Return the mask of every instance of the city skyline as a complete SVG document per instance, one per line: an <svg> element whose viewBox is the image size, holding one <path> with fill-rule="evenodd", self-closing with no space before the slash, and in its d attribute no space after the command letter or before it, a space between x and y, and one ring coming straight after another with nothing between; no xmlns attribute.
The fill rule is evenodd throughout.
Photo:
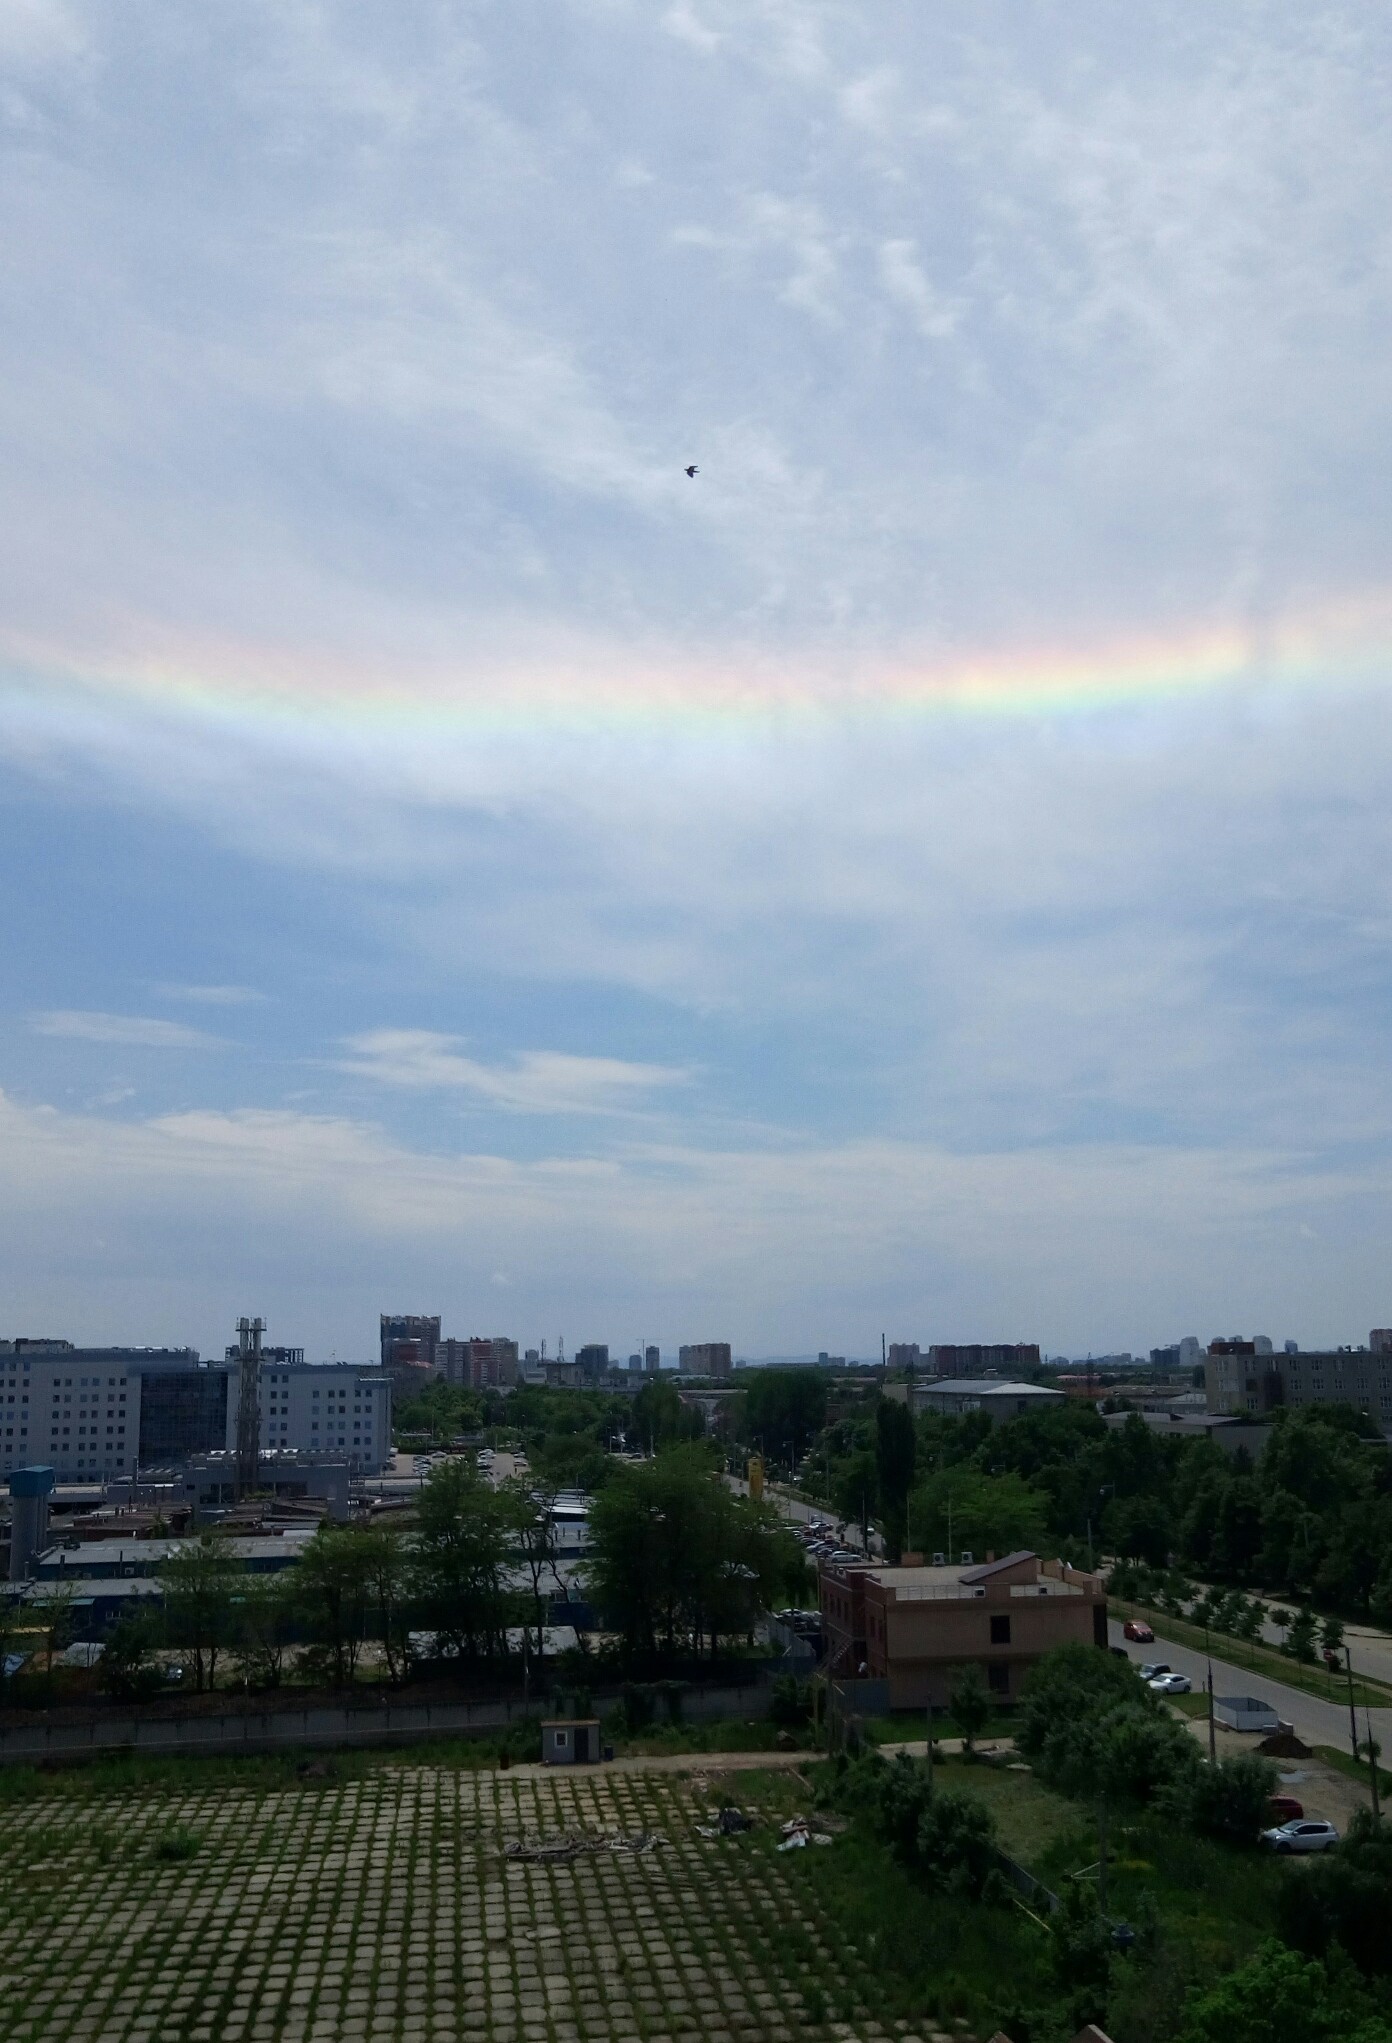
<svg viewBox="0 0 1392 2043"><path fill-rule="evenodd" d="M36 0L0 23L0 207L8 252L0 398L0 943L0 1292L14 1328L220 1349L249 1300L286 1339L367 1356L382 1301L424 1300L458 1332L529 1325L631 1349L720 1335L742 1352L875 1353L889 1339L1039 1342L1049 1354L1137 1350L1207 1327L1338 1346L1383 1321L1392 1193L1389 443L1392 141L1381 104L1392 26L1353 5L1119 22L1104 6L979 11L561 2L553 26L514 11L455 21L424 5L200 18Z"/></svg>

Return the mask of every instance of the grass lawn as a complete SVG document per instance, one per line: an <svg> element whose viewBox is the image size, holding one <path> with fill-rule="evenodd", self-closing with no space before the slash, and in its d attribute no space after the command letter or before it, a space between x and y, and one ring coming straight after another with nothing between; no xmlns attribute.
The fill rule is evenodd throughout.
<svg viewBox="0 0 1392 2043"><path fill-rule="evenodd" d="M1027 1869L1037 1873L1040 1861L1065 1837L1076 1832L1085 1818L1076 1806L1035 1779L1031 1772L950 1757L935 1763L935 1784L971 1794L991 1808L1004 1849Z"/></svg>
<svg viewBox="0 0 1392 2043"><path fill-rule="evenodd" d="M1224 1634L1209 1631L1148 1606L1111 1600L1108 1613L1119 1621L1140 1616L1157 1631L1157 1649L1167 1639L1201 1653L1209 1650L1226 1661L1328 1701L1347 1702L1348 1686L1345 1676L1332 1677L1320 1666L1298 1661L1265 1644L1248 1645ZM1366 1677L1356 1677L1353 1684L1356 1703L1377 1707L1392 1705L1392 1688Z"/></svg>
<svg viewBox="0 0 1392 2043"><path fill-rule="evenodd" d="M1369 1788L1369 1770L1366 1760L1356 1763L1349 1752L1343 1749L1320 1745L1313 1748L1318 1757L1334 1770L1355 1781L1367 1792ZM1384 1814L1392 1810L1392 1774L1380 1764L1378 1770L1378 1783L1381 1806Z"/></svg>

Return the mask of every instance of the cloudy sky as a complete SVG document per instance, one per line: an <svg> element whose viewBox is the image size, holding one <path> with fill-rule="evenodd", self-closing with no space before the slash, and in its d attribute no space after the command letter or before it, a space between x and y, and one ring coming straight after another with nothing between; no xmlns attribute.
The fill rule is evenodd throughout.
<svg viewBox="0 0 1392 2043"><path fill-rule="evenodd" d="M0 1293L8 1332L221 1346L243 1310L316 1356L371 1354L380 1309L442 1311L449 1330L612 1344L728 1337L741 1352L877 1351L880 1339L1032 1339L1073 1354L1237 1330L1345 1343L1392 1319L1392 576L1390 24L1367 5L853 4L827 0L338 1L0 0Z"/></svg>

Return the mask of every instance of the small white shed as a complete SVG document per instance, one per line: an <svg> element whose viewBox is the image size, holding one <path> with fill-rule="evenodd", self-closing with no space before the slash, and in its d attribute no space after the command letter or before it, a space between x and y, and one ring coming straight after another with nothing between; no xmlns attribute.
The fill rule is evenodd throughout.
<svg viewBox="0 0 1392 2043"><path fill-rule="evenodd" d="M542 1763L549 1765L566 1765L596 1763L601 1759L601 1724L599 1718L544 1720L542 1724Z"/></svg>

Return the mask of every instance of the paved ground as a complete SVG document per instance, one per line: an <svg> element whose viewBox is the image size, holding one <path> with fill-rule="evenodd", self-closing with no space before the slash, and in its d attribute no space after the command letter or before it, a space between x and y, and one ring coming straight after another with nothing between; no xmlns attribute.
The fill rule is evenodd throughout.
<svg viewBox="0 0 1392 2043"><path fill-rule="evenodd" d="M1255 1695L1270 1703L1306 1742L1332 1745L1348 1751L1351 1743L1347 1705L1324 1701L1244 1668L1239 1662L1213 1657L1215 1692L1220 1695ZM1157 1641L1152 1645L1135 1645L1123 1640L1121 1623L1113 1619L1108 1625L1111 1644L1122 1647L1137 1666L1146 1661L1166 1661L1177 1672L1189 1675L1196 1692L1203 1689L1207 1677L1204 1654L1164 1638L1161 1620L1153 1620ZM1392 1708L1371 1711L1371 1731L1386 1753L1392 1753ZM1364 1711L1358 1711L1359 1739L1366 1736Z"/></svg>
<svg viewBox="0 0 1392 2043"><path fill-rule="evenodd" d="M821 1908L793 1862L776 1857L768 1829L746 1839L705 1841L695 1829L718 1805L697 1783L604 1769L545 1776L399 1766L357 1782L268 1792L141 1793L79 1802L57 1794L0 1808L0 1999L6 2043L685 2043L790 2043L807 2035L831 2043L950 2043L934 2027L880 2022L874 1963ZM522 1859L508 1849L579 1838L587 1848L572 1858Z"/></svg>

